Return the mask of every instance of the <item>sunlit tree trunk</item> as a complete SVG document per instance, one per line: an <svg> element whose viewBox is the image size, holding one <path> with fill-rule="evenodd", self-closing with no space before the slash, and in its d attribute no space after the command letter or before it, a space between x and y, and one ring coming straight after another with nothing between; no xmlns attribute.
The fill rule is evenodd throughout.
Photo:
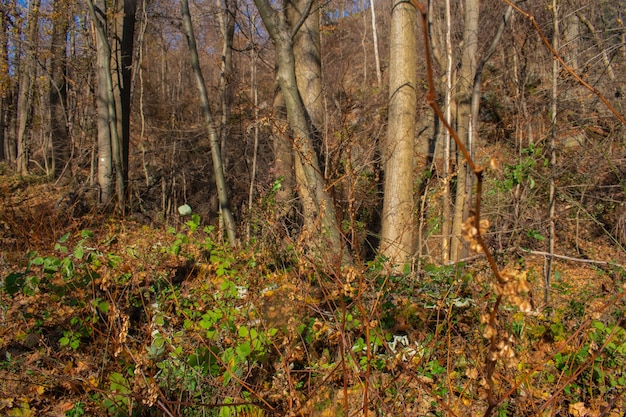
<svg viewBox="0 0 626 417"><path fill-rule="evenodd" d="M51 79L49 94L50 105L49 110L52 151L52 163L51 170L53 177L57 178L64 174L70 161L71 146L68 128L68 113L66 107L66 85L65 80L66 76L67 36L69 22L68 3L64 0L55 0L52 20L51 57L50 67Z"/></svg>
<svg viewBox="0 0 626 417"><path fill-rule="evenodd" d="M114 173L119 177L121 171L120 144L117 129L117 118L113 90L113 84L111 72L111 51L107 36L106 5L105 0L97 0L96 4L91 0L86 1L96 30L97 92L97 107L98 119L97 123L98 133L98 178L100 190L100 202L107 205L113 195L113 188L115 184Z"/></svg>
<svg viewBox="0 0 626 417"><path fill-rule="evenodd" d="M181 13L183 21L183 28L188 44L193 72L201 102L202 112L205 119L205 127L208 133L212 157L213 167L213 172L215 177L220 209L229 243L232 246L236 245L236 226L230 209L227 190L223 170L219 139L213 120L213 116L209 104L208 96L200 66L195 37L192 25L188 2L188 0L181 0Z"/></svg>
<svg viewBox="0 0 626 417"><path fill-rule="evenodd" d="M293 37L293 48L295 63L296 82L304 105L309 124L309 128L313 135L315 149L319 152L324 122L324 114L322 84L321 49L319 14L319 9L314 3L311 8L310 0L293 0L288 3L288 18L291 26L304 19L302 25Z"/></svg>
<svg viewBox="0 0 626 417"><path fill-rule="evenodd" d="M411 3L395 0L392 6L390 41L389 84L389 116L387 136L382 152L384 164L384 197L382 219L381 241L379 251L394 264L401 265L409 263L414 251L414 225L413 160L416 121L417 89L417 11Z"/></svg>
<svg viewBox="0 0 626 417"><path fill-rule="evenodd" d="M382 73L380 61L378 41L378 34L376 20L376 16L375 5L374 0L370 0L371 17L372 31L373 45L374 49L375 67L377 79L377 83L378 87L382 87Z"/></svg>

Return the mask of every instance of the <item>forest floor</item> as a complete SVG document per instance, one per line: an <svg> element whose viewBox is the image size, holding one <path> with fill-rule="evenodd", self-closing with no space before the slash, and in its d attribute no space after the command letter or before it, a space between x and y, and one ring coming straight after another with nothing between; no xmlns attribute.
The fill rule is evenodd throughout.
<svg viewBox="0 0 626 417"><path fill-rule="evenodd" d="M488 412L500 416L626 416L626 347L625 314L626 254L604 236L579 243L587 259L556 259L548 304L543 302L543 256L522 251L508 260L509 273L530 285L530 291L520 295L529 299L532 309L526 314L505 299L495 316L494 328L485 324L497 298L488 266L482 259L455 266L424 262L419 271L400 276L389 275L380 259L344 269L316 265L295 252L261 240L242 249L229 249L220 244L216 232L193 215L173 227L151 226L96 212L68 191L36 177L22 178L4 172L0 176L0 414L10 416L268 416L277 415L480 416ZM488 332L496 332L497 351L489 348Z"/></svg>

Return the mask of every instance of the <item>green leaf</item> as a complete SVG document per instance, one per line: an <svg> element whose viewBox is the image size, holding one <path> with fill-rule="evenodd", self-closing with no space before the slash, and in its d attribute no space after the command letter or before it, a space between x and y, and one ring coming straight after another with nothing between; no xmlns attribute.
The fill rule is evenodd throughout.
<svg viewBox="0 0 626 417"><path fill-rule="evenodd" d="M60 243L64 243L68 240L70 236L70 232L67 232L67 233L60 237L58 241Z"/></svg>
<svg viewBox="0 0 626 417"><path fill-rule="evenodd" d="M7 294L11 296L15 295L24 286L25 280L25 273L13 273L6 277L5 282L4 288Z"/></svg>
<svg viewBox="0 0 626 417"><path fill-rule="evenodd" d="M248 328L244 326L240 326L238 330L238 334L240 337L245 338L249 336L249 332Z"/></svg>
<svg viewBox="0 0 626 417"><path fill-rule="evenodd" d="M109 310L109 306L108 302L104 301L101 301L98 305L98 309L103 313L107 313Z"/></svg>
<svg viewBox="0 0 626 417"><path fill-rule="evenodd" d="M92 231L88 230L82 230L81 233L81 237L86 239L89 238L93 238L94 234Z"/></svg>
<svg viewBox="0 0 626 417"><path fill-rule="evenodd" d="M237 355L241 360L245 360L251 353L252 349L249 342L245 342L236 347L236 351Z"/></svg>
<svg viewBox="0 0 626 417"><path fill-rule="evenodd" d="M73 254L75 258L80 259L82 259L84 254L84 247L83 249L82 245L78 245L74 250Z"/></svg>

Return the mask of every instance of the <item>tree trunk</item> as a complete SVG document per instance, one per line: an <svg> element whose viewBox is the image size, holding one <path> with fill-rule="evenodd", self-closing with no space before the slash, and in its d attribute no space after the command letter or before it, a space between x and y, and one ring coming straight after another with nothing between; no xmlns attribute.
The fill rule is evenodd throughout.
<svg viewBox="0 0 626 417"><path fill-rule="evenodd" d="M64 174L70 161L71 147L68 125L68 114L66 108L66 86L65 82L66 72L66 43L69 21L67 10L68 6L65 0L55 0L52 22L51 55L50 69L51 77L51 83L49 93L49 99L50 103L49 110L52 151L52 163L51 170L53 178L58 178Z"/></svg>
<svg viewBox="0 0 626 417"><path fill-rule="evenodd" d="M451 172L450 166L451 146L451 139L449 129L444 129L443 136L443 174L442 211L443 215L442 228L442 260L444 263L450 261L450 236L451 214L450 178ZM445 99L444 103L445 109L445 119L451 125L451 103L452 87L453 65L453 47L451 37L452 28L450 4L450 0L445 0L445 21L446 33L445 37L446 75Z"/></svg>
<svg viewBox="0 0 626 417"><path fill-rule="evenodd" d="M183 20L183 28L189 49L192 67L198 91L200 97L202 110L205 120L206 128L208 132L212 157L214 175L216 180L216 184L220 209L226 230L229 243L232 246L236 245L236 226L230 210L222 163L219 140L213 121L213 117L209 104L208 96L200 66L195 37L193 30L189 8L188 0L181 0L181 13Z"/></svg>
<svg viewBox="0 0 626 417"><path fill-rule="evenodd" d="M113 91L116 115L116 131L119 142L117 151L113 153L113 161L115 166L116 190L120 208L124 209L127 196L129 152L132 81L132 72L136 15L137 4L136 0L123 0L123 5L116 14L116 21L114 22L116 33L112 40L112 50L114 54L111 58L111 71L113 78Z"/></svg>
<svg viewBox="0 0 626 417"><path fill-rule="evenodd" d="M558 88L559 72L560 66L558 60L553 59L552 64L551 117L550 158L549 209L548 215L549 217L548 255L545 262L544 269L544 302L548 304L549 298L549 292L552 269L556 235L555 236L556 194L555 180L557 156L556 155L556 135L558 115ZM555 51L559 52L559 15L558 0L552 0L553 24L553 33L552 46Z"/></svg>
<svg viewBox="0 0 626 417"><path fill-rule="evenodd" d="M219 129L222 157L224 157L225 144L229 134L229 123L233 98L233 84L231 79L233 70L232 57L232 51L235 28L235 24L236 4L231 0L218 0L217 3L220 8L218 15L220 30L222 37L221 71L218 89L220 97L221 113L221 117Z"/></svg>
<svg viewBox="0 0 626 417"><path fill-rule="evenodd" d="M464 142L465 146L469 146L471 137L470 123L473 123L471 116L471 102L473 82L477 61L479 22L479 14L480 0L466 0L465 7L463 42L464 47L461 59L461 66L459 70L457 95L456 99L457 105L456 126L460 139ZM461 239L462 228L468 207L467 207L470 182L468 179L467 164L461 153L457 148L457 177L455 201L452 230L451 249L451 259L458 260L464 257L467 253L467 246Z"/></svg>
<svg viewBox="0 0 626 417"><path fill-rule="evenodd" d="M17 106L17 171L20 175L24 175L28 174L28 165L30 157L30 144L27 136L32 110L32 83L35 76L35 65L36 47L38 36L38 25L40 0L33 0L29 9L25 40L27 49L23 57L23 62L20 67L20 77Z"/></svg>
<svg viewBox="0 0 626 417"><path fill-rule="evenodd" d="M319 15L319 8L313 7L313 11L306 10L311 7L310 0L293 0L288 3L288 16L289 22L292 26L302 19L304 20L300 28L293 37L293 50L295 61L296 84L304 105L309 125L309 130L313 136L314 145L319 157L321 153L321 145L324 122L324 113L322 83L321 52L321 47Z"/></svg>
<svg viewBox="0 0 626 417"><path fill-rule="evenodd" d="M414 229L413 160L416 121L417 89L417 11L412 4L401 0L394 0L392 8L390 41L389 86L389 116L387 138L382 152L384 160L384 195L380 252L394 264L401 265L409 263L414 251Z"/></svg>
<svg viewBox="0 0 626 417"><path fill-rule="evenodd" d="M13 162L9 159L8 116L8 109L10 101L10 95L11 87L9 67L8 40L8 26L7 19L0 19L0 161L4 161Z"/></svg>
<svg viewBox="0 0 626 417"><path fill-rule="evenodd" d="M95 5L93 0L88 0L87 3L96 32L97 84L98 142L98 175L100 190L100 203L108 204L113 194L113 187L115 183L113 178L114 172L119 173L121 169L120 161L120 144L117 129L117 118L113 90L113 84L111 72L111 51L106 32L106 1L100 0Z"/></svg>
<svg viewBox="0 0 626 417"><path fill-rule="evenodd" d="M379 88L382 86L382 74L379 54L378 37L376 19L375 4L373 0L370 1L371 14L372 32L374 51L375 63L377 79L377 84Z"/></svg>
<svg viewBox="0 0 626 417"><path fill-rule="evenodd" d="M302 18L291 27L284 12L274 10L268 0L254 0L275 47L277 73L276 78L283 95L293 142L295 169L298 191L303 207L303 216L306 220L305 228L302 238L311 244L311 248L319 254L329 254L335 257L337 261L348 261L348 255L344 253L340 229L335 214L334 203L325 186L313 140L314 134L310 130L310 125L303 100L298 89L293 39L310 10L311 2L301 14Z"/></svg>

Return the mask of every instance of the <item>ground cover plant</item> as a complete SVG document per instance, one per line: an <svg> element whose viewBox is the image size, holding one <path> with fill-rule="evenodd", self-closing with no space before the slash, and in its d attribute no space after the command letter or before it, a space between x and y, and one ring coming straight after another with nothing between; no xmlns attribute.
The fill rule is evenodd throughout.
<svg viewBox="0 0 626 417"><path fill-rule="evenodd" d="M421 270L392 275L381 258L355 267L337 268L312 264L295 253L271 253L258 246L230 250L221 244L214 229L196 215L184 217L175 228L155 228L93 214L83 221L54 209L55 194L42 192L49 186L34 182L16 197L4 196L2 223L11 226L3 241L1 302L0 409L9 416L60 415L111 415L116 416L171 415L483 415L491 395L495 400L494 413L503 416L542 415L623 415L624 405L626 346L624 295L626 272L619 264L620 254L604 246L609 263L595 264L557 261L550 308L537 309L542 299L541 266L531 254L514 255L505 271L524 285L529 311L518 302L504 301L498 318L500 330L507 332L494 370L485 369L485 356L490 354L488 315L497 297L485 260L449 265L423 264ZM37 240L15 244L39 214L59 226ZM27 195L38 203L33 209L14 204ZM486 378L492 371L493 385Z"/></svg>

